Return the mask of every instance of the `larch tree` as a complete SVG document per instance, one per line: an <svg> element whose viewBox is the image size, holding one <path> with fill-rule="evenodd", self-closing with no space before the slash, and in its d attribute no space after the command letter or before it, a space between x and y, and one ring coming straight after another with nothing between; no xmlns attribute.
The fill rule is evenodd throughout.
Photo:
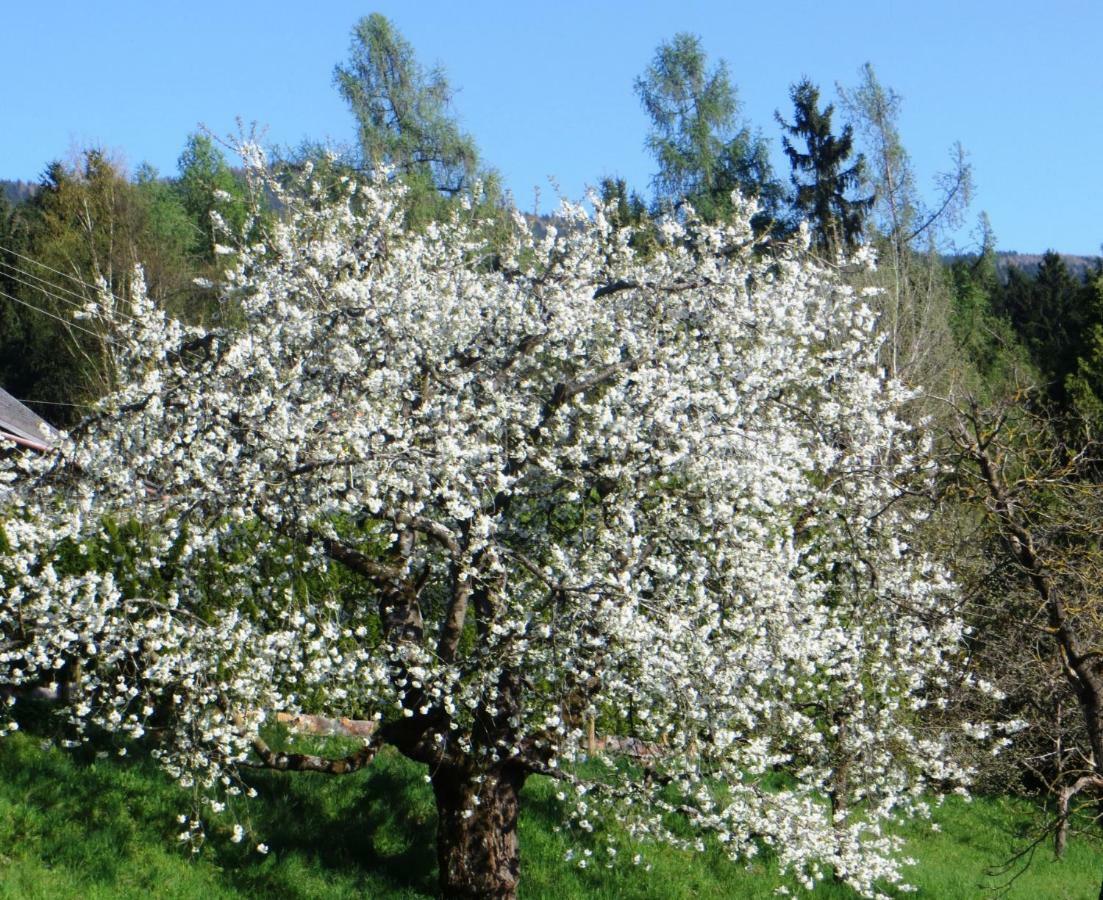
<svg viewBox="0 0 1103 900"><path fill-rule="evenodd" d="M921 515L905 499L930 477L898 410L905 394L876 367L875 322L863 299L793 243L761 252L744 206L723 226L663 220L656 249L641 257L601 208L568 207L538 238L518 215L511 243L491 267L471 211L413 232L401 226L402 187L384 178L296 188L272 182L284 213L262 240L239 247L226 294L241 310L242 325L208 330L166 318L136 283L124 317L109 296L98 311L116 357L118 389L50 455L10 454L0 461L4 556L0 557L0 681L24 685L76 671L69 711L74 728L158 735L156 754L170 773L218 806L220 793L242 791L245 765L338 775L365 767L385 744L424 766L437 802L439 879L444 897L513 898L521 872L516 820L525 782L534 773L561 782L567 819L585 831L602 812L615 812L632 836L701 848L710 835L735 859L768 849L807 886L831 873L867 897L904 877L893 820L925 811L924 791L956 779L947 737L926 727L920 711L937 700L962 638L944 571L908 543ZM260 734L267 717L300 710L376 721L363 747L340 759L280 750ZM577 766L586 753L584 721L592 715L652 748L646 765Z"/></svg>
<svg viewBox="0 0 1103 900"><path fill-rule="evenodd" d="M740 105L725 62L710 67L699 37L681 32L668 43L660 44L648 69L635 81L635 89L652 124L646 143L660 168L653 181L658 209L675 209L688 202L706 221L722 220L733 212L732 191L758 198L760 210L756 223L764 228L774 226L783 190L773 175L766 142L738 120Z"/></svg>
<svg viewBox="0 0 1103 900"><path fill-rule="evenodd" d="M367 171L385 164L406 181L415 205L439 206L440 195L452 197L470 192L480 175L477 149L473 138L462 131L451 110L453 91L445 74L439 67L427 71L418 61L413 47L385 16L375 13L361 19L353 29L348 61L334 69L334 82L356 119L361 161ZM433 217L423 210L422 218Z"/></svg>
<svg viewBox="0 0 1103 900"><path fill-rule="evenodd" d="M866 237L878 251L878 273L869 280L885 289L878 300L881 325L886 335L882 358L890 374L938 395L949 395L958 390L963 379L951 323L955 314L951 280L943 263L949 233L960 225L972 193L971 169L959 144L952 149L952 168L935 176L935 200L928 206L920 197L916 173L898 128L903 98L881 82L868 62L859 71L859 83L851 88L837 86L843 107L864 150L865 165L860 170L862 182L856 188L875 199L868 211Z"/></svg>

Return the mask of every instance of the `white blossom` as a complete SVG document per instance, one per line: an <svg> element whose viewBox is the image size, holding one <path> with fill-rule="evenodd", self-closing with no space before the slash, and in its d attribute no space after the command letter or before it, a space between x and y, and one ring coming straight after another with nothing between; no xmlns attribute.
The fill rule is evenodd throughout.
<svg viewBox="0 0 1103 900"><path fill-rule="evenodd" d="M729 227L664 221L661 248L642 257L604 215L566 206L555 229L537 237L523 220L493 260L473 211L419 233L402 230L399 190L380 177L331 202L275 185L285 215L256 246L216 246L230 261L225 300L242 324L206 330L168 318L137 284L127 312L96 310L113 324L119 388L52 455L7 455L0 461L2 682L33 682L74 661L85 671L74 721L138 737L155 709L166 722L159 761L182 784L218 793L240 790L235 767L248 759L266 712L308 710L424 729L417 753L459 754L486 774L511 760L561 777L571 828L591 830L594 812L614 807L630 834L698 846L669 828L667 782L696 832L718 835L733 858L771 846L781 865L811 884L831 865L861 894L901 880L900 841L885 823L918 811L922 786L960 776L947 755L949 737L918 730L916 712L940 693L962 638L947 574L915 546L918 519L900 497L929 475L898 412L908 394L876 369L876 324L864 301L800 249L752 247L748 209ZM662 778L632 781L615 765L593 784L571 783L584 747L583 717L603 713L628 723ZM843 758L852 777L844 788L861 815L832 818L823 799ZM474 723L495 722L490 739Z"/></svg>

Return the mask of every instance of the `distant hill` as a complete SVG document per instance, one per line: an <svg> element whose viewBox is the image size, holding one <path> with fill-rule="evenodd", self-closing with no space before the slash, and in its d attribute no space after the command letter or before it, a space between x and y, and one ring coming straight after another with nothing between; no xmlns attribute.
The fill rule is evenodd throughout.
<svg viewBox="0 0 1103 900"><path fill-rule="evenodd" d="M8 200L13 203L20 203L30 198L38 190L38 185L33 182L18 180L6 180L0 179L0 193Z"/></svg>
<svg viewBox="0 0 1103 900"><path fill-rule="evenodd" d="M1020 270L1029 275L1033 275L1037 270L1043 258L1043 254L1030 254L1011 251L998 251L996 255L997 259L997 270L1003 279L1011 269ZM1096 256L1085 256L1065 254L1060 254L1069 271L1074 278L1080 279L1086 274L1096 271L1103 263L1103 258Z"/></svg>

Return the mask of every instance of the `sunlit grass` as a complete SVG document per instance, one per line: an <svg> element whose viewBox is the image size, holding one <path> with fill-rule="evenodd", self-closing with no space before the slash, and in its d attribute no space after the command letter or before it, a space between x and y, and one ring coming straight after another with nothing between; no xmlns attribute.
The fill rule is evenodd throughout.
<svg viewBox="0 0 1103 900"><path fill-rule="evenodd" d="M190 812L190 798L141 755L97 757L95 748L71 754L57 749L41 734L25 733L0 742L0 898L82 898L302 898L426 898L435 895L434 806L420 769L392 753L382 753L368 771L345 777L256 773L251 779L260 797L238 802L208 826L206 844L195 856L178 840L177 814ZM634 848L615 826L586 838L594 852L585 869L563 859L573 842L555 827L560 820L554 785L535 778L525 788L521 831L524 898L769 898L780 884L795 885L780 877L768 859L732 864L715 846L695 855L664 848ZM948 900L988 896L1010 876L990 877L989 871L1031 842L1038 817L1028 801L985 797L968 804L955 797L935 813L940 832L921 822L908 826L909 852L920 861L910 874L921 898ZM1096 898L1103 873L1103 852L1085 838L1073 839L1066 860L1055 862L1048 844L1039 846L1028 869L1010 885L1005 896L1024 900ZM850 891L828 883L814 893L819 898L852 898ZM233 824L241 823L249 834L241 844L230 840ZM631 864L631 855L642 849L651 870ZM611 842L619 850L608 869L604 848ZM254 849L261 840L271 848L266 856Z"/></svg>

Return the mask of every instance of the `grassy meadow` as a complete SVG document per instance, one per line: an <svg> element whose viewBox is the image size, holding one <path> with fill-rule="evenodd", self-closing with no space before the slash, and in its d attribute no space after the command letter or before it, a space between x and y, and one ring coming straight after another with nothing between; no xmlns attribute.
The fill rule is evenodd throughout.
<svg viewBox="0 0 1103 900"><path fill-rule="evenodd" d="M193 855L179 840L178 814L190 812L191 798L139 752L122 757L93 747L67 753L45 730L32 727L0 742L0 898L15 900L120 900L124 898L290 898L429 898L435 890L434 805L420 768L384 751L367 771L344 777L258 772L249 777L260 797L237 802L208 824L206 843ZM536 777L527 784L521 824L523 898L771 898L779 885L795 886L764 858L750 865L730 863L716 848L696 855L659 847L643 848L651 871L629 862L636 850L620 832L593 834L594 855L585 870L563 859L570 847L579 845L555 830L559 820L554 786ZM981 797L969 803L954 797L936 812L937 832L927 822L908 826L911 853L919 862L911 873L917 897L944 900L997 896L1027 900L1078 900L1096 897L1103 868L1103 850L1084 837L1073 837L1066 860L1055 862L1048 842L1037 847L1029 867L1012 881L1010 873L994 878L990 871L1032 841L1039 816L1026 800ZM853 898L851 891L826 883L812 895L819 898ZM610 835L620 850L611 868L597 860ZM240 844L232 841L233 824L242 824L249 835ZM265 856L254 849L263 840L271 849Z"/></svg>

